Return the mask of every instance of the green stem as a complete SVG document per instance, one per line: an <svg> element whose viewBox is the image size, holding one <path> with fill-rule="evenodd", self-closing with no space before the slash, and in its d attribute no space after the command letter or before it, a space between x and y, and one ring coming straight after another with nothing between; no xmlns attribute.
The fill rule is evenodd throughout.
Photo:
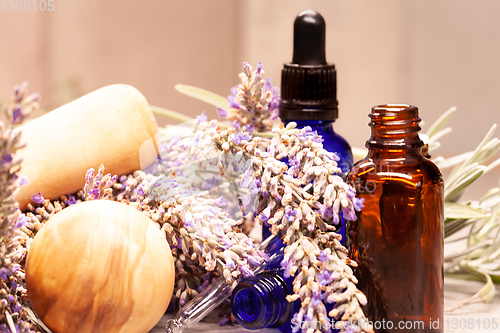
<svg viewBox="0 0 500 333"><path fill-rule="evenodd" d="M251 134L255 137L272 138L276 135L274 133L262 132L254 132Z"/></svg>
<svg viewBox="0 0 500 333"><path fill-rule="evenodd" d="M153 113L159 115L175 120L177 120L181 122L188 122L193 120L194 119L178 112L163 108L156 106L150 105L150 108Z"/></svg>

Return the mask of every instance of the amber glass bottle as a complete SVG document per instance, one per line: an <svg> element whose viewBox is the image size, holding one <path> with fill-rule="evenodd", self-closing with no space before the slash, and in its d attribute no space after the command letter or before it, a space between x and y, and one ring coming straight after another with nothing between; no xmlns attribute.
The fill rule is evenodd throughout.
<svg viewBox="0 0 500 333"><path fill-rule="evenodd" d="M366 316L373 324L375 332L443 332L443 311L444 303L443 280L443 180L438 168L422 155L423 143L418 136L420 120L417 107L407 105L383 105L372 108L370 116L371 137L365 145L369 150L367 157L355 164L348 176L348 181L356 190L359 197L365 199L363 210L359 213L356 221L347 221L347 243L351 258L359 264L356 273L359 282L358 287L368 297L368 303L364 308Z"/></svg>

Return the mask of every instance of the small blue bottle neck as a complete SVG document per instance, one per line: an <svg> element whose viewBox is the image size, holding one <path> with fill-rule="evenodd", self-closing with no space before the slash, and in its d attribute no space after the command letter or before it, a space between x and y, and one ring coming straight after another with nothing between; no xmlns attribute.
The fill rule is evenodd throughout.
<svg viewBox="0 0 500 333"><path fill-rule="evenodd" d="M250 278L245 279L239 283L233 292L231 299L231 311L237 322L247 329L257 329L267 327L279 327L286 321L290 314L292 304L287 301L286 297L291 291L281 273L276 270L269 270Z"/></svg>

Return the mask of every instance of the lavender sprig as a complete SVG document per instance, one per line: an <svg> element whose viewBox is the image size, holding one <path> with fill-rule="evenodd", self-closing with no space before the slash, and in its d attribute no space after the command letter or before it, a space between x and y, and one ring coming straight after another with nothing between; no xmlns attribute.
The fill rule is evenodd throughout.
<svg viewBox="0 0 500 333"><path fill-rule="evenodd" d="M251 187L260 186L257 220L269 222L273 234L284 234L283 240L287 245L282 263L285 276L294 276L294 294L288 300L302 299L302 308L294 317L299 320L327 322L326 310L321 300L336 304L330 315L337 319L342 315L342 320L367 321L360 306L366 304L366 297L354 286L357 282L350 267L356 267L356 263L347 258L347 250L340 243L340 236L334 232L334 225L338 224L340 210L347 219L356 220L355 211L362 209L363 201L355 197L355 191L340 178L341 171L337 165L337 156L323 149L320 137L309 128L296 129L294 123L273 130L275 135L265 153L257 148L258 138L253 139L242 147L231 141L231 137L225 142L220 141L222 150L240 149L252 155L253 167L243 176L243 181ZM371 327L361 325L350 327L351 332L371 332ZM313 182L313 194L303 191L303 186ZM280 160L286 157L292 162L290 168Z"/></svg>
<svg viewBox="0 0 500 333"><path fill-rule="evenodd" d="M27 253L26 245L29 241L30 232L26 227L30 220L27 216L21 213L15 196L19 186L28 183L24 178L19 178L21 159L16 157L16 152L25 145L21 140L21 132L15 129L16 125L21 124L38 106L39 94L27 95L27 83L23 83L14 87L14 94L12 102L1 107L7 121L0 123L0 180L0 239L0 312L1 316L0 325L0 332L35 332L32 330L38 328L35 323L36 318L29 318L29 302L27 298L26 290L23 285L24 279L24 271L21 264Z"/></svg>
<svg viewBox="0 0 500 333"><path fill-rule="evenodd" d="M273 125L273 121L279 116L279 106L280 100L278 87L272 87L270 78L264 79L263 77L264 71L260 62L255 71L246 61L243 65L244 69L240 75L241 83L231 89L231 95L229 95L227 100L230 108L228 111L218 108L219 115L233 121L238 122L238 125L247 125L246 131L251 132L254 127L258 132L263 132L271 130Z"/></svg>
<svg viewBox="0 0 500 333"><path fill-rule="evenodd" d="M96 200L104 198L112 193L112 188L115 182L118 178L117 174L113 176L109 173L104 176L104 166L105 165L101 164L96 175L94 175L94 169L92 168L88 169L85 178L86 182L83 189L84 191L84 196L85 200Z"/></svg>

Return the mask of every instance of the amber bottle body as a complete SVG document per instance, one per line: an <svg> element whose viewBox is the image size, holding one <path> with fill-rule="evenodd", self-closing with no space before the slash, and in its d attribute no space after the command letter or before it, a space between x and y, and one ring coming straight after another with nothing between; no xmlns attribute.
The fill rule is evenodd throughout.
<svg viewBox="0 0 500 333"><path fill-rule="evenodd" d="M374 325L375 332L443 332L443 308L444 304L443 283L443 181L439 169L429 160L422 156L423 143L418 136L418 108L406 105L387 105L373 108L371 115L372 136L367 142L368 156L355 164L348 177L348 182L356 189L358 197L365 199L363 210L358 215L356 221L347 221L347 243L351 258L359 264L355 273L359 281L358 288L366 294L369 303L364 307L365 314Z"/></svg>

